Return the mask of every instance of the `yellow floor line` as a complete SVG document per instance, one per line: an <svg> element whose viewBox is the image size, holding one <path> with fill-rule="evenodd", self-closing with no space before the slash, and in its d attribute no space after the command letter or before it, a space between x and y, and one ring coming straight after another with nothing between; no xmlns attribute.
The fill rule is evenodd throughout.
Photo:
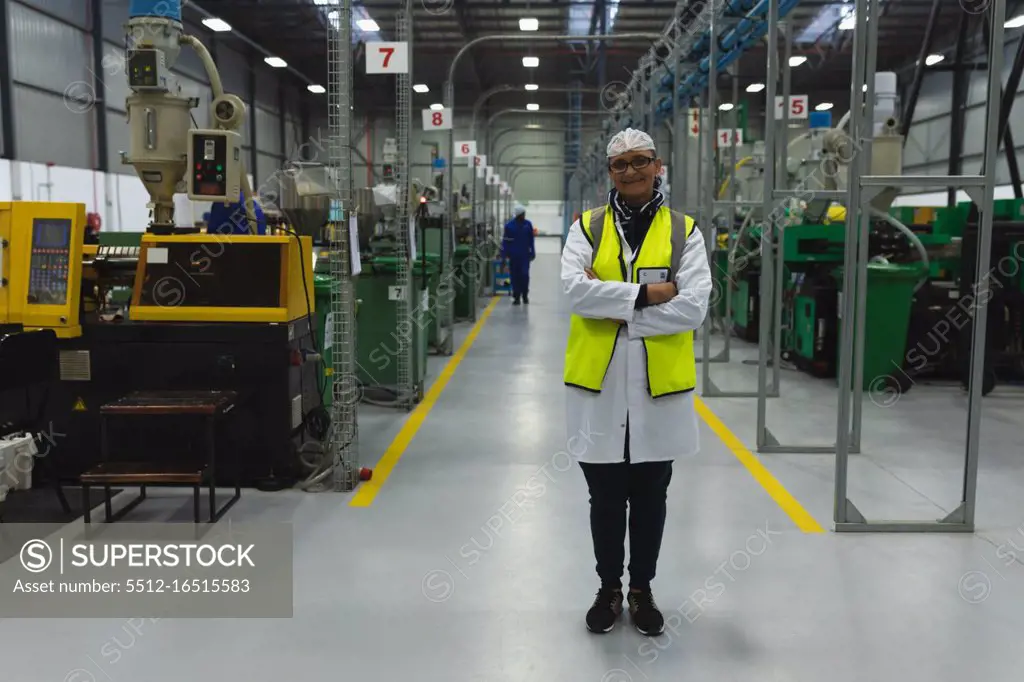
<svg viewBox="0 0 1024 682"><path fill-rule="evenodd" d="M361 484L358 490L349 503L350 507L367 507L371 505L382 487L415 436L479 334L484 324L501 298L495 296L483 312L463 343L449 361L420 404L416 407L373 470L373 480Z"/></svg>
<svg viewBox="0 0 1024 682"><path fill-rule="evenodd" d="M696 410L700 416L736 457L776 503L792 520L799 529L806 533L824 533L824 529L784 487L761 462L759 458L748 449L744 445L707 406L701 399L696 398Z"/></svg>

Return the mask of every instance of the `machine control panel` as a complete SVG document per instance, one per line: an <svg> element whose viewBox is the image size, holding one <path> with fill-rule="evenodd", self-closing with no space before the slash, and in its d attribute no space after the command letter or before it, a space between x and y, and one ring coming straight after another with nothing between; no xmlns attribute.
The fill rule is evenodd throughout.
<svg viewBox="0 0 1024 682"><path fill-rule="evenodd" d="M167 90L167 79L164 66L164 57L162 52L154 49L138 49L129 52L126 63L126 69L130 88L137 91Z"/></svg>
<svg viewBox="0 0 1024 682"><path fill-rule="evenodd" d="M66 305L68 298L69 276L70 267L72 220L36 218L33 222L27 303L34 305Z"/></svg>
<svg viewBox="0 0 1024 682"><path fill-rule="evenodd" d="M204 201L237 202L240 194L241 154L241 137L237 132L220 130L190 130L189 135L189 158L188 193L191 199Z"/></svg>

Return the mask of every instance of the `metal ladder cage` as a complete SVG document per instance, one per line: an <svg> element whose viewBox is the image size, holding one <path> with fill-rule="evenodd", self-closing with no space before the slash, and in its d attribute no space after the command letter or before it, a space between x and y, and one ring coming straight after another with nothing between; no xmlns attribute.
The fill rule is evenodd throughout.
<svg viewBox="0 0 1024 682"><path fill-rule="evenodd" d="M330 233L330 272L334 281L331 296L331 311L332 367L334 379L329 452L333 460L333 487L336 492L352 491L358 484L360 474L358 444L357 407L362 397L356 372L355 287L352 272L352 253L359 245L350 243L349 221L352 213L352 180L350 138L352 111L351 14L351 0L334 0L328 9L334 12L328 31L328 66L329 176L334 184L334 198L338 208Z"/></svg>
<svg viewBox="0 0 1024 682"><path fill-rule="evenodd" d="M839 362L839 400L836 429L834 519L836 532L974 532L983 378L985 361L988 305L984 302L974 306L962 492L958 507L937 521L867 520L848 497L848 457L854 444L850 421L859 430L858 404L863 400L863 359L864 355L868 256L867 219L869 203L886 187L906 187L963 188L980 211L980 220L975 272L979 275L976 300L985 301L989 286L987 275L991 270L994 195L999 136L1006 0L991 0L987 8L988 28L987 90L982 168L980 175L878 176L866 174L870 165L875 86L874 79L878 42L878 4L857 0L855 10L853 69L851 104L861 101L861 87L866 86L863 112L859 106L851 106L850 127L855 148L865 150L854 156L850 170L843 291L856 291L854 296L843 296L841 342Z"/></svg>
<svg viewBox="0 0 1024 682"><path fill-rule="evenodd" d="M410 169L409 152L411 132L412 63L410 60L410 70L396 75L396 132L398 151L398 162L395 168L395 179L397 195L395 255L396 261L396 284L400 291L396 303L396 322L398 338L398 349L396 361L397 379L397 405L410 411L417 402L421 387L414 382L412 374L415 347L412 340L414 326L419 327L419 319L413 315L420 296L414 296L411 272L410 191ZM408 43L409 54L412 54L412 36L411 32L412 14L411 1L407 1L403 10L396 16L396 41Z"/></svg>

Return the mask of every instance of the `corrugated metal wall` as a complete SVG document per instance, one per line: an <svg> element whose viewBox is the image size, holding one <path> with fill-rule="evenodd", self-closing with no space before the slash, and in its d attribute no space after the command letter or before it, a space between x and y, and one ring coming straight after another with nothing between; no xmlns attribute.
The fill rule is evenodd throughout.
<svg viewBox="0 0 1024 682"><path fill-rule="evenodd" d="M102 71L94 74L89 0L8 0L9 51L11 62L12 91L0 93L0 99L12 101L17 159L80 168L99 168L96 99L106 103L107 155L109 172L131 174L135 171L120 164L120 151L127 151L129 139L124 102L129 93L124 74L124 25L128 18L129 0L104 0L101 30L104 57ZM249 172L274 173L301 142L302 116L298 102L305 93L298 84L287 83L284 93L281 83L291 77L264 64L262 58L240 53L200 25L186 23L186 31L200 38L215 55L226 90L240 96L250 108L255 107L257 155L248 152L246 163L251 166L255 157L257 167ZM185 93L200 98L200 105L193 111L197 126L209 126L211 89L200 59L189 49L184 49L173 69ZM248 116L241 131L248 150L253 144L253 133ZM283 94L286 112L279 111Z"/></svg>
<svg viewBox="0 0 1024 682"><path fill-rule="evenodd" d="M951 137L951 100L953 88L953 74L949 72L931 72L925 76L904 150L904 174L943 175L948 172L949 148ZM984 142L985 116L985 105L987 97L987 72L978 70L970 73L963 150L963 173L972 174L980 172L982 160L981 155ZM1009 122L1019 154L1024 148L1024 91L1018 91ZM1003 82L1007 79L1019 38L1006 43L1004 50ZM1005 152L1001 151L997 163L997 184L1007 184L1010 180L1005 158ZM974 61L985 61L983 55Z"/></svg>

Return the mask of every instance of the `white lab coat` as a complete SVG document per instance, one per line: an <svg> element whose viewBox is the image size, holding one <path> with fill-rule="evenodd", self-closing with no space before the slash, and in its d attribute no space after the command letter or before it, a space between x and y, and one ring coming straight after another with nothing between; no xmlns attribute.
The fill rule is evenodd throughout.
<svg viewBox="0 0 1024 682"><path fill-rule="evenodd" d="M613 463L623 461L627 414L629 418L630 462L668 461L696 454L699 448L699 434L694 402L695 391L652 399L647 390L645 351L642 338L697 330L705 319L712 290L712 280L704 239L699 229L693 230L682 253L675 280L679 293L671 302L636 310L634 305L641 285L628 282L589 280L583 269L591 266L593 251L577 220L571 227L562 253L561 280L572 312L585 317L623 320L628 324L618 333L627 335L628 343L620 337L600 394L568 386L566 407L568 450L579 461L589 463ZM622 228L616 223L629 280L632 276L633 251L624 239Z"/></svg>

